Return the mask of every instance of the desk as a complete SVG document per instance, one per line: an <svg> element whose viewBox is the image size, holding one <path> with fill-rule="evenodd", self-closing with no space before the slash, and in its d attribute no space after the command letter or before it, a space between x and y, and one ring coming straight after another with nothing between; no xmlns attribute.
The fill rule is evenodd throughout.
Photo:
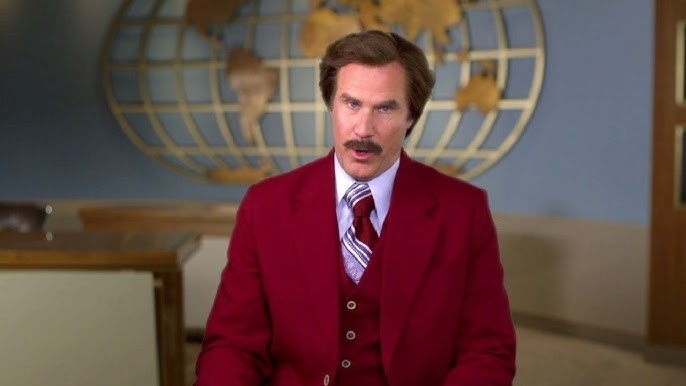
<svg viewBox="0 0 686 386"><path fill-rule="evenodd" d="M184 382L184 347L185 337L183 320L182 283L182 265L198 247L199 236L193 233L183 232L81 232L51 233L28 233L0 232L0 270L21 269L124 270L148 271L152 273L154 280L155 311L160 382L162 386L182 386Z"/></svg>
<svg viewBox="0 0 686 386"><path fill-rule="evenodd" d="M235 223L238 203L187 203L151 202L146 204L123 203L79 208L78 214L84 230L111 231L182 231L198 233L203 236L199 250L184 267L184 298L187 305L184 311L187 337L195 339L202 338L206 320L214 300L219 282L219 274L226 265L227 238L231 235Z"/></svg>

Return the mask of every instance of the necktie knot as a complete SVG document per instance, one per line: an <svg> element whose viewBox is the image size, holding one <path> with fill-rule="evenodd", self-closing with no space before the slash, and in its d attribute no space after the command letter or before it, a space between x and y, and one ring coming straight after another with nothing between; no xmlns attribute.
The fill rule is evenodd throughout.
<svg viewBox="0 0 686 386"><path fill-rule="evenodd" d="M369 217L372 211L375 207L371 190L367 184L354 183L345 194L344 198L348 205L351 209L355 217Z"/></svg>

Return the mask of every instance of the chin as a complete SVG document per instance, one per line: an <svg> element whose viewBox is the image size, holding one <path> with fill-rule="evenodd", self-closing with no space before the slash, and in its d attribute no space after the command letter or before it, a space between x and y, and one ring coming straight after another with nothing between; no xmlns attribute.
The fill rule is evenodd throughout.
<svg viewBox="0 0 686 386"><path fill-rule="evenodd" d="M350 176L359 181L366 181L370 180L375 177L375 169L367 167L370 165L361 164L354 161L342 166L343 168Z"/></svg>
<svg viewBox="0 0 686 386"><path fill-rule="evenodd" d="M370 180L375 176L371 173L349 173L351 177L358 181L365 182Z"/></svg>

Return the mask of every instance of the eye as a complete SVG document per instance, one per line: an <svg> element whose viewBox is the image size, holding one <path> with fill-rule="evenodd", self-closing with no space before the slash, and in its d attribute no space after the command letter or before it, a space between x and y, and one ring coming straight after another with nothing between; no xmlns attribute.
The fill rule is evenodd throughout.
<svg viewBox="0 0 686 386"><path fill-rule="evenodd" d="M350 100L346 102L346 104L349 108L353 109L357 109L359 107L359 103L356 101Z"/></svg>
<svg viewBox="0 0 686 386"><path fill-rule="evenodd" d="M378 111L384 114L392 113L393 112L398 110L399 108L398 104L394 103L386 103L384 104L380 104L377 108Z"/></svg>

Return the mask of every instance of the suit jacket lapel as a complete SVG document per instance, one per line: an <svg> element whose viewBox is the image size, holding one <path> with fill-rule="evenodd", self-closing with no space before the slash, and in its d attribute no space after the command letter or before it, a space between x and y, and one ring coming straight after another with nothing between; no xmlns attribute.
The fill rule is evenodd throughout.
<svg viewBox="0 0 686 386"><path fill-rule="evenodd" d="M437 202L430 192L430 187L418 183L418 176L415 163L403 152L393 188L389 212L382 230L382 236L386 238L384 252L380 324L381 331L382 357L385 369L389 369L392 356L403 328L403 323L409 316L410 307L420 288L421 280L429 264L440 225L433 219L433 214L437 207Z"/></svg>
<svg viewBox="0 0 686 386"><path fill-rule="evenodd" d="M294 199L291 215L293 219L292 236L297 251L293 263L299 265L311 297L315 314L318 319L323 345L332 356L338 354L339 306L339 289L338 285L339 251L335 248L339 245L337 219L335 207L335 180L333 166L333 151L328 156L311 166L315 168L302 183L302 189Z"/></svg>

